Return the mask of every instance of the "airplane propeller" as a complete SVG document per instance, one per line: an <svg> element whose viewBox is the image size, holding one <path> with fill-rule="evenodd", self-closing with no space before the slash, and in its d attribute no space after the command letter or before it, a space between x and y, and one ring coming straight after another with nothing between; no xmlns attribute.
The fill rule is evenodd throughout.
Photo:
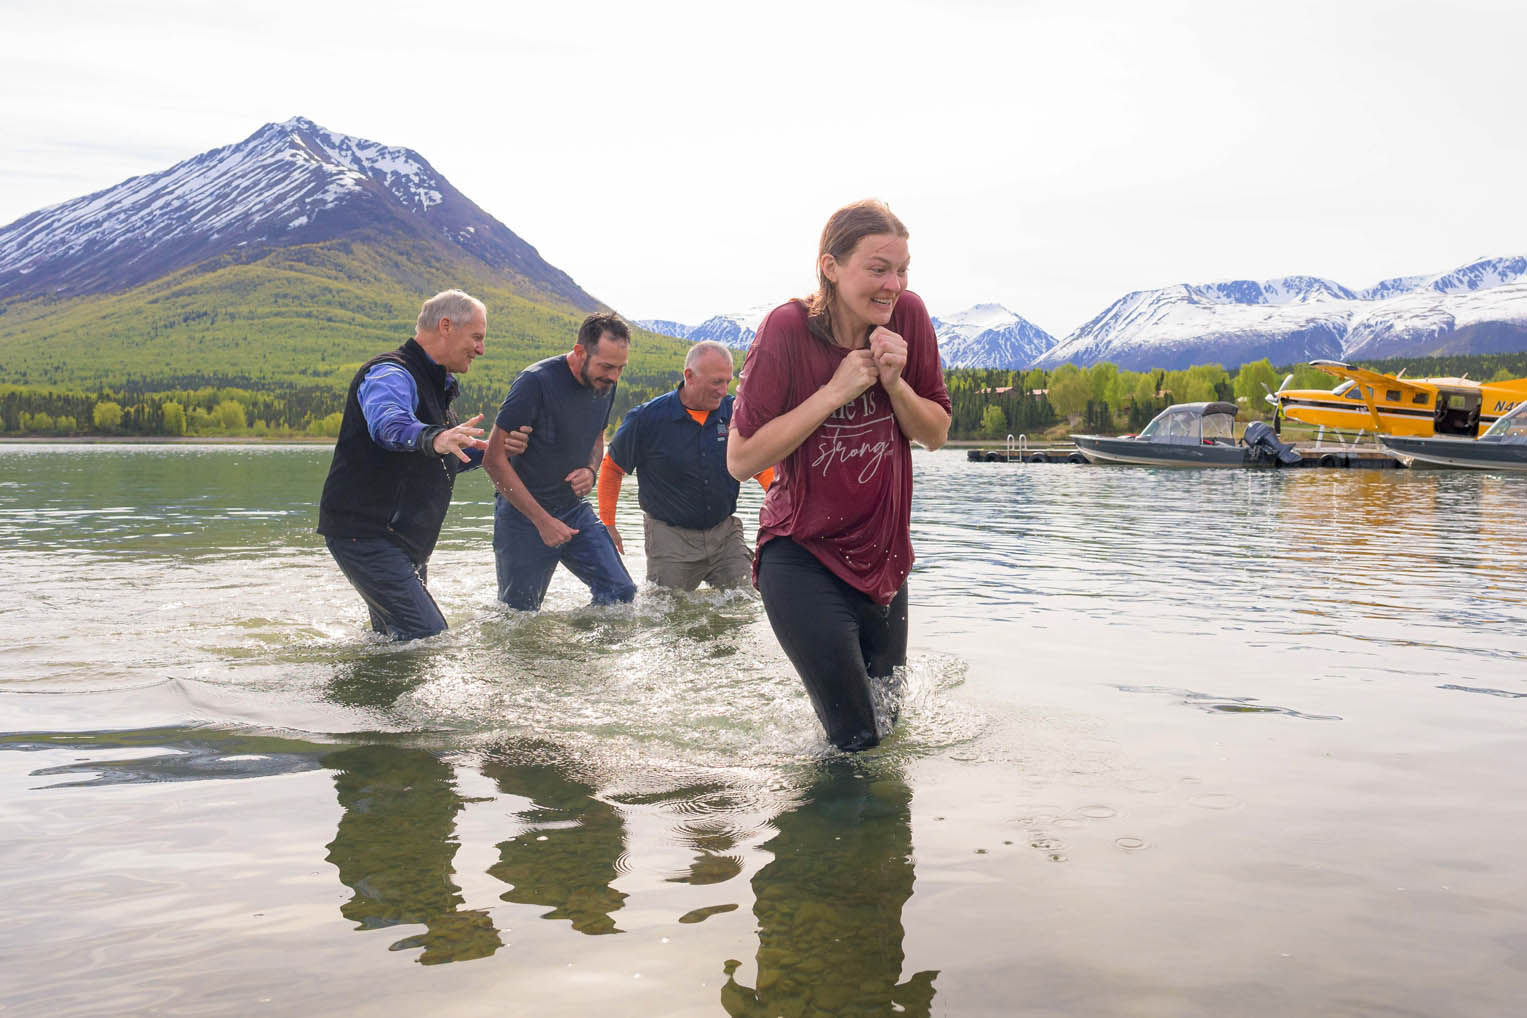
<svg viewBox="0 0 1527 1018"><path fill-rule="evenodd" d="M1282 418L1281 409L1282 403L1274 391L1270 389L1263 383L1265 393L1264 400L1275 407L1273 426L1275 435L1281 435L1281 422ZM1289 373L1284 379L1276 392L1281 392L1287 389L1292 382L1294 377L1293 373Z"/></svg>

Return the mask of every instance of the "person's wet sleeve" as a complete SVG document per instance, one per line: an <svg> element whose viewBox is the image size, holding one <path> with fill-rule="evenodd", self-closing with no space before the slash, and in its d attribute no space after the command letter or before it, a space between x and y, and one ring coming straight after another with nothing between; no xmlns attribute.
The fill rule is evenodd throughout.
<svg viewBox="0 0 1527 1018"><path fill-rule="evenodd" d="M512 384L497 413L495 424L502 431L509 432L526 425L538 426L543 398L536 371L528 369L521 372Z"/></svg>
<svg viewBox="0 0 1527 1018"><path fill-rule="evenodd" d="M411 375L399 365L384 363L373 367L362 381L357 394L363 416L372 439L384 449L397 452L420 451L419 442L427 426L416 417L418 401L417 390Z"/></svg>
<svg viewBox="0 0 1527 1018"><path fill-rule="evenodd" d="M616 509L624 472L614 461L607 450L598 473L597 490L598 516L603 524L608 527L615 527Z"/></svg>

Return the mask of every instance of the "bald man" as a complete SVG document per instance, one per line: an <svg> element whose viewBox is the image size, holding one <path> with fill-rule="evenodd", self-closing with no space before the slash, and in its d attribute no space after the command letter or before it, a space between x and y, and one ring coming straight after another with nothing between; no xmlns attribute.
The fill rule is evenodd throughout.
<svg viewBox="0 0 1527 1018"><path fill-rule="evenodd" d="M681 386L627 412L601 465L598 494L599 514L617 548L624 554L623 541L615 523L615 509L624 473L637 473L646 540L647 580L662 586L694 591L702 582L718 588L738 587L750 582L752 555L744 540L742 523L735 515L740 485L726 470L726 445L734 396L727 394L733 375L732 351L717 342L697 342L687 353ZM772 478L772 467L756 477L766 489Z"/></svg>

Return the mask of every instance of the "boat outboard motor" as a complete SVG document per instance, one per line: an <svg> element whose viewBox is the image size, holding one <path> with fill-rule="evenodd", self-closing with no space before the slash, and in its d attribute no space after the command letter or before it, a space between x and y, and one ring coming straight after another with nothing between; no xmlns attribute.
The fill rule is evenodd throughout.
<svg viewBox="0 0 1527 1018"><path fill-rule="evenodd" d="M1249 423L1241 440L1251 450L1256 462L1273 462L1284 465L1293 465L1299 463L1302 458L1293 445L1281 442L1272 427L1261 421L1256 421Z"/></svg>

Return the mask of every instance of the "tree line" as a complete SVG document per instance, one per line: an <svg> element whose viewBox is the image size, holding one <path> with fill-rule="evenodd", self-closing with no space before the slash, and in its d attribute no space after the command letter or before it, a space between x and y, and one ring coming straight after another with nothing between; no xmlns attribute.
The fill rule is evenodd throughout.
<svg viewBox="0 0 1527 1018"><path fill-rule="evenodd" d="M317 386L255 388L212 386L156 392L128 388L85 391L17 386L0 386L0 431L14 435L64 436L77 435L157 437L337 437L347 389L331 386ZM612 425L629 409L675 387L683 377L680 372L627 372L621 378L611 416ZM465 382L453 406L463 419L480 412L491 423L507 390L489 384Z"/></svg>
<svg viewBox="0 0 1527 1018"><path fill-rule="evenodd" d="M104 389L92 393L75 390L0 386L0 427L7 433L50 435L88 434L144 436L229 436L282 437L336 434L345 391L326 386L290 387L267 390L222 387L152 392Z"/></svg>
<svg viewBox="0 0 1527 1018"><path fill-rule="evenodd" d="M1334 379L1307 364L1276 368L1266 359L1241 365L1234 374L1216 363L1177 370L1127 371L1105 362L1082 368L1067 364L1050 371L964 368L946 370L945 379L952 406L951 438L1001 439L1007 435L1058 433L1077 427L1086 432L1137 432L1168 404L1218 400L1236 403L1245 418L1270 417L1273 409L1264 399L1290 373L1295 388L1331 388ZM245 385L206 385L149 392L139 383L93 392L13 385L0 387L0 430L15 435L337 437L346 389L333 384L274 385L241 379ZM1369 362L1365 366L1391 374L1465 376L1485 381L1527 377L1527 353L1399 359ZM612 429L629 409L676 387L683 378L680 370L655 370L625 371L611 413ZM490 423L506 391L501 386L464 379L455 407L463 419L479 412Z"/></svg>

